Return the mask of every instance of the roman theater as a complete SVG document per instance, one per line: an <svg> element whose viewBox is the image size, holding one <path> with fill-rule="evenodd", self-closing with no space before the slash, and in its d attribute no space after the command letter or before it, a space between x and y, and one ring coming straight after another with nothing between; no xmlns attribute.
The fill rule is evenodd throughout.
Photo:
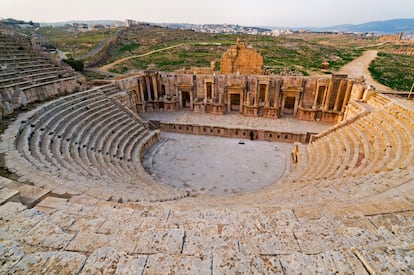
<svg viewBox="0 0 414 275"><path fill-rule="evenodd" d="M215 61L208 67L194 67L173 72L158 71L155 66L87 84L84 76L33 48L28 38L16 32L0 32L0 107L2 119L9 122L1 137L0 156L8 177L0 177L0 273L5 274L330 274L412 274L414 267L414 101L400 92L377 89L362 76L341 72L317 76L275 75L266 73L262 55L241 38L221 56L219 70Z"/></svg>

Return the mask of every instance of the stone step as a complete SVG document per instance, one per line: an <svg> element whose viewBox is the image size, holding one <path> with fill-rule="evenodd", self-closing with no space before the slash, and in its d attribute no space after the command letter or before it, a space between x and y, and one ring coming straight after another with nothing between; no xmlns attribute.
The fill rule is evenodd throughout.
<svg viewBox="0 0 414 275"><path fill-rule="evenodd" d="M4 187L0 189L0 205L2 205L8 202L19 202L20 198L19 195L19 191L15 189L12 189L8 187Z"/></svg>
<svg viewBox="0 0 414 275"><path fill-rule="evenodd" d="M51 190L25 184L22 184L16 183L16 188L20 193L20 202L30 208L34 207L37 204L45 198L50 194Z"/></svg>

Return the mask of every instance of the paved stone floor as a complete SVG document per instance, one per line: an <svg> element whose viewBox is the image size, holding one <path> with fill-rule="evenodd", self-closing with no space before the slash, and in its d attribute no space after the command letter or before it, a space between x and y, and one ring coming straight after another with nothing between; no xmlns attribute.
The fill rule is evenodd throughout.
<svg viewBox="0 0 414 275"><path fill-rule="evenodd" d="M222 115L202 114L194 113L187 110L181 110L174 112L166 112L162 111L156 112L141 113L140 116L145 120L159 120L163 122L171 122L187 124L194 124L210 126L225 127L229 127L233 128L235 127L251 129L257 129L275 131L282 131L294 133L321 132L334 124L327 123L304 121L298 120L292 117L272 118L250 117L243 116L243 115L234 113Z"/></svg>
<svg viewBox="0 0 414 275"><path fill-rule="evenodd" d="M144 166L154 178L180 189L188 189L195 193L203 193L209 195L217 195L250 192L271 184L278 180L289 171L290 160L289 153L293 148L293 144L287 143L274 143L274 142L242 140L229 138L168 133L161 133L162 140L149 151L144 161Z"/></svg>

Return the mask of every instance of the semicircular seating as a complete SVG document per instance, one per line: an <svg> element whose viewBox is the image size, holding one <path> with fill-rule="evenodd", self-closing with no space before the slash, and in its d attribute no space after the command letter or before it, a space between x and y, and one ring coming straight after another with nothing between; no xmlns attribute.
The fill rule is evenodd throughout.
<svg viewBox="0 0 414 275"><path fill-rule="evenodd" d="M13 169L24 180L32 182L38 186L50 188L53 193L62 195L67 194L80 194L84 193L98 198L125 201L153 201L177 199L186 195L186 191L179 191L154 180L144 170L141 165L141 150L159 139L159 133L155 131L149 131L140 118L105 94L117 89L112 85L107 85L61 98L46 104L20 116L6 132L6 139L11 137L16 139L6 153L6 162L9 169Z"/></svg>
<svg viewBox="0 0 414 275"><path fill-rule="evenodd" d="M348 123L330 130L327 134L321 134L317 140L307 145L302 145L301 161L296 166L292 172L282 183L287 187L282 189L296 197L307 197L315 203L319 200L327 202L334 200L341 201L354 200L360 198L372 200L379 196L406 189L408 197L412 195L414 178L414 106L404 105L404 101L395 98L391 98L375 93L367 103L359 103L365 106L370 112ZM299 193L291 192L296 189ZM282 191L278 188L277 193Z"/></svg>

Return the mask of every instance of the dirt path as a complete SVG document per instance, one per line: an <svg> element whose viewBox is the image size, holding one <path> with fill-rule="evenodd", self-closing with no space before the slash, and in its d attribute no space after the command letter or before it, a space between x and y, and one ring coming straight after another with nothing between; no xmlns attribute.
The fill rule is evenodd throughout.
<svg viewBox="0 0 414 275"><path fill-rule="evenodd" d="M107 38L100 42L98 46L87 53L83 55L80 57L75 58L76 60L80 60L88 58L96 54L103 49L106 44L111 40L115 38L120 32L123 29L118 29L118 30Z"/></svg>
<svg viewBox="0 0 414 275"><path fill-rule="evenodd" d="M183 45L185 45L181 43L176 45L151 51L143 54L126 57L115 61L109 64L103 66L98 69L104 71L109 71L112 67L116 65L131 59L147 56L154 53L163 51L178 47Z"/></svg>
<svg viewBox="0 0 414 275"><path fill-rule="evenodd" d="M391 91L392 89L379 83L373 79L368 69L370 62L376 58L378 51L373 50L366 51L359 57L341 68L338 73L343 74L348 74L348 76L355 78L362 76L366 79L366 84L371 85L375 87L377 91Z"/></svg>

